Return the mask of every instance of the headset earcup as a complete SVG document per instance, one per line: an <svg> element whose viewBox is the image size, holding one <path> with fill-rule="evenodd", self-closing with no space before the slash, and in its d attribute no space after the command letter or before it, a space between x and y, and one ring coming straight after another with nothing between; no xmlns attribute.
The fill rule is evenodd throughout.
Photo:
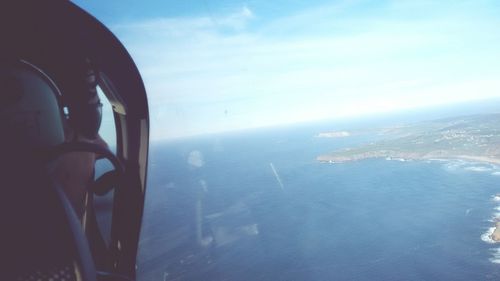
<svg viewBox="0 0 500 281"><path fill-rule="evenodd" d="M2 138L2 143L13 143L17 147L22 147L25 149L35 148L39 149L53 146L64 142L64 132L59 99L60 94L58 89L49 77L39 69L25 61L18 60L9 62L2 62L0 69L2 92L2 96L0 110L0 129L5 132Z"/></svg>

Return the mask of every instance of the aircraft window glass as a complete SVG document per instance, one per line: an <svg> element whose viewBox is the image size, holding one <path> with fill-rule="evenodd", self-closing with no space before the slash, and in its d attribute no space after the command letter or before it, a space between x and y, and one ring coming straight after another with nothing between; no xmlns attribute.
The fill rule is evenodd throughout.
<svg viewBox="0 0 500 281"><path fill-rule="evenodd" d="M111 235L111 231L112 205L114 193L112 189L108 194L102 196L96 195L93 196L93 206L95 209L96 219L99 230L103 237L105 242L109 244ZM108 100L102 91L102 89L98 86L97 88L99 97L102 104L102 119L99 134L108 145L110 150L116 154L116 133L112 107ZM95 179L97 179L105 173L112 170L113 168L112 164L106 159L101 159L96 161L95 168Z"/></svg>
<svg viewBox="0 0 500 281"><path fill-rule="evenodd" d="M290 1L224 1L145 2L127 12L123 5L103 4L106 11L121 11L120 17L113 17L89 3L89 10L104 21L125 45L136 62L145 82L150 109L151 137L146 198L137 265L138 280L500 280L500 188L500 38L497 34L500 6L491 1Z"/></svg>
<svg viewBox="0 0 500 281"><path fill-rule="evenodd" d="M93 199L93 207L95 211L97 226L105 242L108 246L112 238L111 237L112 207L113 206L114 190L111 186L109 193L102 195L92 195ZM95 175L94 179L97 180L101 176L107 172L111 171L113 168L112 164L107 160L101 159L96 162L95 167Z"/></svg>
<svg viewBox="0 0 500 281"><path fill-rule="evenodd" d="M103 104L102 109L102 117L101 126L99 130L99 135L105 140L109 147L111 151L116 152L116 137L115 122L112 107L110 103L102 91L102 90L98 85L97 90L101 103Z"/></svg>

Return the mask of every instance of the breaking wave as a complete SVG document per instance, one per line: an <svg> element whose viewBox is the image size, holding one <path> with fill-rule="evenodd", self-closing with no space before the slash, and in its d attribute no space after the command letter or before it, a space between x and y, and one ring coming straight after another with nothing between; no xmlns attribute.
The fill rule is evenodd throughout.
<svg viewBox="0 0 500 281"><path fill-rule="evenodd" d="M492 217L489 221L495 225L489 228L488 228L486 232L481 235L481 240L489 244L493 244L499 242L492 239L492 235L496 229L496 225L500 220L500 205L496 205L498 206L494 207L494 212ZM490 249L492 257L488 259L490 260L489 261L493 263L500 264L500 248L493 248L491 249ZM500 194L496 194L491 197L493 201L498 202L500 202Z"/></svg>
<svg viewBox="0 0 500 281"><path fill-rule="evenodd" d="M491 237L495 229L495 227L490 227L486 232L481 235L481 240L487 243L492 244L496 243Z"/></svg>
<svg viewBox="0 0 500 281"><path fill-rule="evenodd" d="M496 249L491 249L493 257L489 259L492 263L500 264L500 248L494 248Z"/></svg>
<svg viewBox="0 0 500 281"><path fill-rule="evenodd" d="M447 170L451 172L461 171L465 171L483 173L489 173L495 176L500 176L500 167L497 165L485 163L470 162L463 160L449 160L442 165Z"/></svg>
<svg viewBox="0 0 500 281"><path fill-rule="evenodd" d="M493 171L493 169L492 167L482 166L470 166L463 168L468 171L481 172L488 172Z"/></svg>

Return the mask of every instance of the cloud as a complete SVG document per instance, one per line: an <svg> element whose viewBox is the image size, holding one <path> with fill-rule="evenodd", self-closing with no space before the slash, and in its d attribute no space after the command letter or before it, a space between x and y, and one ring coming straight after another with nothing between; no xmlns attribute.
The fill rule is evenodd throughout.
<svg viewBox="0 0 500 281"><path fill-rule="evenodd" d="M149 37L155 41L159 38L175 38L186 39L190 37L198 38L198 36L204 37L206 32L211 33L216 30L233 31L238 31L244 29L249 21L255 17L252 12L248 7L244 6L239 11L223 16L218 17L214 16L190 17L168 18L160 18L150 19L139 22L124 23L120 24L116 24L111 28L116 32L125 36L139 36Z"/></svg>
<svg viewBox="0 0 500 281"><path fill-rule="evenodd" d="M473 5L467 0L450 3L389 1L367 7L365 1L341 1L335 4L311 8L287 15L264 17L258 14L249 6L243 6L231 14L194 17L162 18L117 25L112 27L131 52L143 75L149 95L152 119L153 138L161 138L342 116L393 110L410 107L487 97L497 95L500 83L496 81L499 74L500 57L497 52L500 42L496 29L499 24L495 11L488 1Z"/></svg>

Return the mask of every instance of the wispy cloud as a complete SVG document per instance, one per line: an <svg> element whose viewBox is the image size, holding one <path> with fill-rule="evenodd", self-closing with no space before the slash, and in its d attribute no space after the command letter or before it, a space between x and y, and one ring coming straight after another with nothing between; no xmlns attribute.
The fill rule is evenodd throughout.
<svg viewBox="0 0 500 281"><path fill-rule="evenodd" d="M490 2L455 1L451 3L391 1L375 6L366 7L365 1L344 1L337 4L317 7L282 17L261 18L249 5L226 15L155 19L117 25L112 28L129 48L143 74L150 97L154 134L158 138L299 121L385 111L500 95L500 82L496 81L500 71L500 56L496 55L500 42L496 29L499 23Z"/></svg>

